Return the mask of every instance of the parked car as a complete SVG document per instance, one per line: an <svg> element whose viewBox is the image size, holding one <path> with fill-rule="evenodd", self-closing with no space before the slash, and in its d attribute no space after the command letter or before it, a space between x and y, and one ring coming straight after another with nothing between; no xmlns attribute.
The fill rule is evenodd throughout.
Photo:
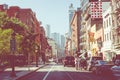
<svg viewBox="0 0 120 80"><path fill-rule="evenodd" d="M63 61L64 67L67 66L71 66L75 67L75 58L72 56L66 56Z"/></svg>
<svg viewBox="0 0 120 80"><path fill-rule="evenodd" d="M116 79L116 80L120 80L120 60L116 60L115 63L116 64L112 67L111 68L113 74Z"/></svg>
<svg viewBox="0 0 120 80"><path fill-rule="evenodd" d="M98 60L102 60L102 57L97 56L94 56L90 57L90 58L87 62L87 68L90 72L93 66L94 66L96 61Z"/></svg>
<svg viewBox="0 0 120 80"><path fill-rule="evenodd" d="M106 75L104 76L112 75L111 66L112 68L113 64L109 64L107 61L101 60L97 60L91 70L94 74L99 75Z"/></svg>

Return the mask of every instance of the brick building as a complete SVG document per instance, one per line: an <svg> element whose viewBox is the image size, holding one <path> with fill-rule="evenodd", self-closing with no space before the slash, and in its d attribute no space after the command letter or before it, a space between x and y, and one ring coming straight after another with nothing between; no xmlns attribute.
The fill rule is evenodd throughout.
<svg viewBox="0 0 120 80"><path fill-rule="evenodd" d="M2 12L6 12L6 14L10 17L15 17L16 18L26 25L27 25L27 30L25 31L25 35L29 35L27 34L31 33L37 36L35 38L35 43L37 43L39 49L37 50L44 49L48 48L45 46L48 46L46 38L44 29L39 22L36 17L35 11L34 13L30 8L21 8L17 6L12 6L8 7L8 5L4 4L2 5L0 5L0 11ZM44 51L46 50L42 50ZM41 44L42 43L44 44Z"/></svg>

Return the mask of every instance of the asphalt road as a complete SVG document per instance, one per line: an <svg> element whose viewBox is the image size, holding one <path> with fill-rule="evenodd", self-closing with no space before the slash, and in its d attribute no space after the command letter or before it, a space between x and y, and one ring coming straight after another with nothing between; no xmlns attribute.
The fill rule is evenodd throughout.
<svg viewBox="0 0 120 80"><path fill-rule="evenodd" d="M104 76L103 78L103 76L99 76L91 73L91 72L83 70L82 71L80 70L75 70L75 67L65 67L61 64L57 64L53 63L51 64L46 66L40 69L36 72L28 76L24 77L25 78L20 80L113 80L110 76L108 77Z"/></svg>

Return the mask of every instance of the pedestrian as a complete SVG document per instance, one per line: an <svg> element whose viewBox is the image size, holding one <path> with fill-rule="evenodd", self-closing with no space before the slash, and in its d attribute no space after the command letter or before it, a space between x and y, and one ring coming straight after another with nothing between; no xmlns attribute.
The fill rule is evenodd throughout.
<svg viewBox="0 0 120 80"><path fill-rule="evenodd" d="M79 70L80 68L80 59L77 55L75 58L75 66L76 70Z"/></svg>
<svg viewBox="0 0 120 80"><path fill-rule="evenodd" d="M85 58L83 61L83 69L87 70L85 69L87 69L87 60Z"/></svg>
<svg viewBox="0 0 120 80"><path fill-rule="evenodd" d="M80 57L79 63L79 67L81 71L83 66L82 63L82 57Z"/></svg>
<svg viewBox="0 0 120 80"><path fill-rule="evenodd" d="M84 66L83 64L83 60L85 60L81 58L80 63L80 69L82 70Z"/></svg>

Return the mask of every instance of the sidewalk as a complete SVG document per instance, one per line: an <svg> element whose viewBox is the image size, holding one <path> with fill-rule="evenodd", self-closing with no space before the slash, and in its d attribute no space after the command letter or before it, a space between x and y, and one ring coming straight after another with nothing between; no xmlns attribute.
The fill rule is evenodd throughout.
<svg viewBox="0 0 120 80"><path fill-rule="evenodd" d="M0 80L16 80L27 75L32 74L30 73L34 72L43 67L48 64L40 64L40 66L39 64L37 68L36 65L33 65L21 67L15 67L15 69L16 77L10 77L10 76L12 69L11 68L7 68L4 72L0 73Z"/></svg>

